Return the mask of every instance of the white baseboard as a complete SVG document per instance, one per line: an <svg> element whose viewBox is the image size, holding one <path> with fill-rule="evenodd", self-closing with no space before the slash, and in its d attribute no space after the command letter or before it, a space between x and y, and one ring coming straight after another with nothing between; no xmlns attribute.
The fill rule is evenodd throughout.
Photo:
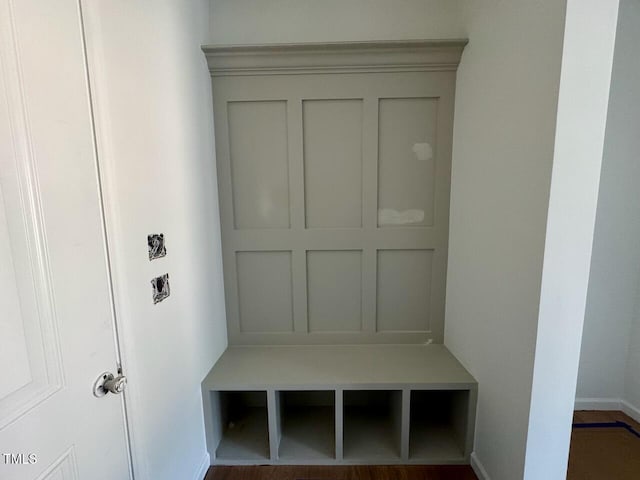
<svg viewBox="0 0 640 480"><path fill-rule="evenodd" d="M480 480L491 480L483 465L478 458L474 451L470 457L470 464L476 475Z"/></svg>
<svg viewBox="0 0 640 480"><path fill-rule="evenodd" d="M620 403L622 403L622 411L630 417L634 419L635 421L640 422L640 408L637 407L631 404L625 400L624 400Z"/></svg>
<svg viewBox="0 0 640 480"><path fill-rule="evenodd" d="M202 480L204 479L209 468L211 463L209 454L206 451L205 453L200 465L199 465L193 478L193 480Z"/></svg>
<svg viewBox="0 0 640 480"><path fill-rule="evenodd" d="M622 405L623 401L621 399L609 398L576 398L574 410L596 410L605 411L622 410Z"/></svg>

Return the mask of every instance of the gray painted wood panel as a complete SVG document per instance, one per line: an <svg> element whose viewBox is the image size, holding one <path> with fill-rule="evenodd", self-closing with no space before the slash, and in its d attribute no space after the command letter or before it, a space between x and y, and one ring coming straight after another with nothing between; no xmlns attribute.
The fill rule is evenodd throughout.
<svg viewBox="0 0 640 480"><path fill-rule="evenodd" d="M227 102L227 115L229 127L229 138L230 162L233 184L234 227L238 229L251 228L290 228L289 203L289 185L287 155L287 135L286 102L282 101Z"/></svg>
<svg viewBox="0 0 640 480"><path fill-rule="evenodd" d="M435 174L437 154L437 144L438 98L386 98L379 101L378 221L379 227L404 226L432 226L434 222L435 194Z"/></svg>
<svg viewBox="0 0 640 480"><path fill-rule="evenodd" d="M431 287L433 271L433 250L378 250L377 270L377 331L413 331L418 332L430 330L432 291Z"/></svg>
<svg viewBox="0 0 640 480"><path fill-rule="evenodd" d="M357 332L362 329L362 255L360 251L347 250L325 251L309 250L307 254L307 287L309 328L310 332L337 332L346 331Z"/></svg>
<svg viewBox="0 0 640 480"><path fill-rule="evenodd" d="M258 252L250 251L236 253L239 297L240 330L255 332L293 332L292 293L292 279L291 252L263 251Z"/></svg>
<svg viewBox="0 0 640 480"><path fill-rule="evenodd" d="M236 47L205 47L212 75L229 344L422 343L443 341L455 70L464 42L393 42L385 48L383 44L353 44L320 46ZM282 252L287 252L290 277L286 276ZM263 255L251 265L242 259L255 259ZM286 286L274 287L274 282L285 282Z"/></svg>
<svg viewBox="0 0 640 480"><path fill-rule="evenodd" d="M303 100L303 133L305 192L305 219L307 228L361 228L362 221L362 99L346 100Z"/></svg>

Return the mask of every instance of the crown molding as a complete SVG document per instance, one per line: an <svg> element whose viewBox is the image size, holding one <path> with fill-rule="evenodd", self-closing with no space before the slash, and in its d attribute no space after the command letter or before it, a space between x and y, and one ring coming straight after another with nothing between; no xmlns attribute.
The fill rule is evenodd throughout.
<svg viewBox="0 0 640 480"><path fill-rule="evenodd" d="M456 71L464 48L469 41L465 39L453 39L451 40L423 40L311 43L248 45L207 45L202 47L212 76L274 74L354 73L359 72L410 71Z"/></svg>

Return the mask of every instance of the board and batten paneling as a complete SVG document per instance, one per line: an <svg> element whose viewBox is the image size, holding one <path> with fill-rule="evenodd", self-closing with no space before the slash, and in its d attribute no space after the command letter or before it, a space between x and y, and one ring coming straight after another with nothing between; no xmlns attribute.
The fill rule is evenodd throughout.
<svg viewBox="0 0 640 480"><path fill-rule="evenodd" d="M229 341L233 344L415 343L443 341L455 74L466 40L454 41L356 42L351 43L204 47L212 79Z"/></svg>

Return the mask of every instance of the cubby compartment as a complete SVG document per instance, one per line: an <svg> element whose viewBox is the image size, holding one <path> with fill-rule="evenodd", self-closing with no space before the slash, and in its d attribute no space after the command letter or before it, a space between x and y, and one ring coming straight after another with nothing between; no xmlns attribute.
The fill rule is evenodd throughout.
<svg viewBox="0 0 640 480"><path fill-rule="evenodd" d="M400 458L402 422L402 390L346 390L343 392L344 412L343 416L344 459L352 461L363 460L396 460Z"/></svg>
<svg viewBox="0 0 640 480"><path fill-rule="evenodd" d="M218 460L268 460L270 456L268 425L267 393L263 391L222 391L220 392L211 392L213 405L218 404L216 422L218 427L219 441L215 455Z"/></svg>
<svg viewBox="0 0 640 480"><path fill-rule="evenodd" d="M410 399L409 460L441 461L465 458L469 420L470 390L412 390Z"/></svg>
<svg viewBox="0 0 640 480"><path fill-rule="evenodd" d="M280 460L285 461L331 459L335 459L335 391L331 390L324 391L282 391L276 392L276 412L280 435L280 439L278 451Z"/></svg>

